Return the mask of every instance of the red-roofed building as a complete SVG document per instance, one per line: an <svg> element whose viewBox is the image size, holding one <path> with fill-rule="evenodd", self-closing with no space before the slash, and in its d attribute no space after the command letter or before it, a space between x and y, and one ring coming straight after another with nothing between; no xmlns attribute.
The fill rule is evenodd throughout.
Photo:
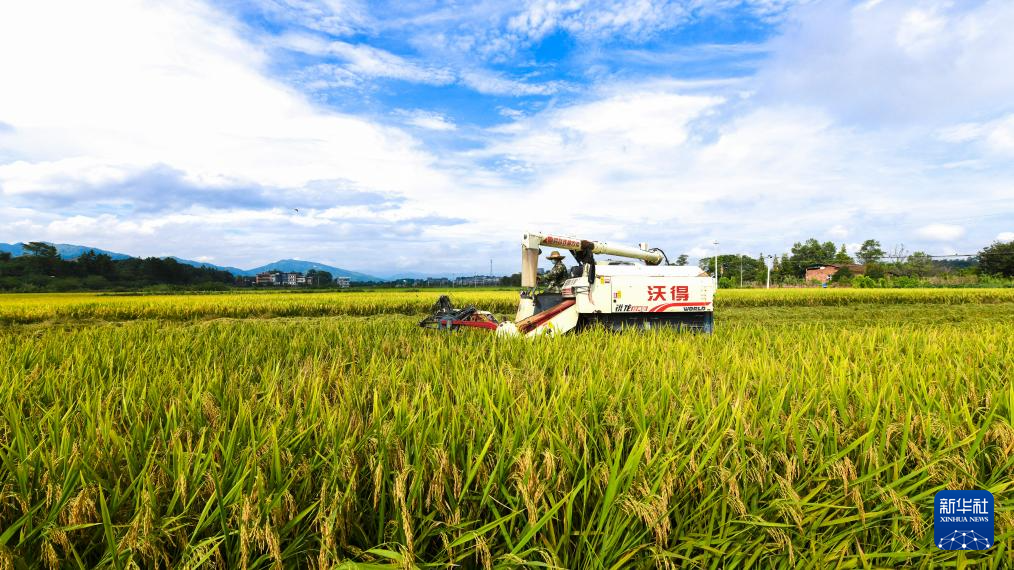
<svg viewBox="0 0 1014 570"><path fill-rule="evenodd" d="M815 265L808 267L805 271L805 281L809 282L814 281L822 283L826 282L843 268L847 268L853 274L861 274L865 273L865 266L857 264L830 264L826 265Z"/></svg>

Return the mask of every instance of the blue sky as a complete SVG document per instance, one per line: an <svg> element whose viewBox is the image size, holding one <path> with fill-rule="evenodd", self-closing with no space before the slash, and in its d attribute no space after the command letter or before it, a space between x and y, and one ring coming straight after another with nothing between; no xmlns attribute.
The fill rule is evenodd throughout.
<svg viewBox="0 0 1014 570"><path fill-rule="evenodd" d="M516 271L518 240L529 228L628 243L647 241L673 254L707 255L716 239L724 252L779 253L809 236L850 246L875 237L887 247L938 254L974 252L992 241L1014 239L1014 39L1014 4L1002 1L698 1L361 2L338 0L112 1L99 3L61 2L5 3L0 16L0 241L42 240L85 244L140 255L174 255L236 266L253 266L285 256L316 260L366 272L482 273L492 257L498 272Z"/></svg>

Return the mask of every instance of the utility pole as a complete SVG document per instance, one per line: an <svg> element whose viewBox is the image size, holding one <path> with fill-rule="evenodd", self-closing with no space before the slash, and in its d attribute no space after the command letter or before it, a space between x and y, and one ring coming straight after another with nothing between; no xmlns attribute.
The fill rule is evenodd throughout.
<svg viewBox="0 0 1014 570"><path fill-rule="evenodd" d="M743 255L741 252L740 257L740 288L744 287L743 286Z"/></svg>
<svg viewBox="0 0 1014 570"><path fill-rule="evenodd" d="M766 288L770 290L770 280L771 266L773 263L773 257L772 255L768 255L767 257L772 260L770 263L766 263L767 271L767 283Z"/></svg>
<svg viewBox="0 0 1014 570"><path fill-rule="evenodd" d="M716 239L713 243L715 247L715 252L713 264L714 277L716 289L717 289L719 279L718 272L718 256L719 248L718 250L719 243Z"/></svg>
<svg viewBox="0 0 1014 570"><path fill-rule="evenodd" d="M493 274L493 259L490 259L490 270L489 274L492 278Z"/></svg>

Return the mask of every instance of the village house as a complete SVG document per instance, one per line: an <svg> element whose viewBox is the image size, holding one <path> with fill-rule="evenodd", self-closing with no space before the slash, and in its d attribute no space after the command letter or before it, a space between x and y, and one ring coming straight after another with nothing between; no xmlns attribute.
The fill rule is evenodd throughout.
<svg viewBox="0 0 1014 570"><path fill-rule="evenodd" d="M865 266L858 264L829 264L825 265L814 265L806 268L804 281L809 282L814 281L822 283L826 282L843 268L847 268L851 273L857 275L865 273Z"/></svg>
<svg viewBox="0 0 1014 570"><path fill-rule="evenodd" d="M302 273L296 272L287 272L271 271L257 274L254 283L259 286L301 286L311 284L307 277Z"/></svg>
<svg viewBox="0 0 1014 570"><path fill-rule="evenodd" d="M452 286L459 287L497 286L500 282L500 277L492 276L469 276L467 277L457 277L454 281Z"/></svg>
<svg viewBox="0 0 1014 570"><path fill-rule="evenodd" d="M257 274L255 281L255 285L281 285L281 278L282 274L279 272L265 272Z"/></svg>

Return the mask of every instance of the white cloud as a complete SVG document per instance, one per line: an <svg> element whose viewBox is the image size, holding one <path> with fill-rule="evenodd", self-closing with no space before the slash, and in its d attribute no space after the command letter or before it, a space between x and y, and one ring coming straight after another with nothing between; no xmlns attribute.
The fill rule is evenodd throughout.
<svg viewBox="0 0 1014 570"><path fill-rule="evenodd" d="M999 154L1010 156L1014 156L1014 112L1003 118L998 120L992 124L986 136L986 142L990 150Z"/></svg>
<svg viewBox="0 0 1014 570"><path fill-rule="evenodd" d="M229 18L196 2L182 1L152 4L113 0L93 5L70 2L4 3L0 9L0 53L21 55L0 58L0 77L5 77L0 99L4 122L10 125L0 139L0 195L13 205L29 205L30 214L5 210L0 219L0 239L106 239L109 248L143 255L172 243L180 244L176 255L205 255L204 246L229 247L221 238L222 231L242 234L249 240L256 228L242 225L216 226L209 212L193 211L193 220L136 213L142 199L162 200L150 193L118 195L116 203L132 207L117 214L91 215L83 212L84 200L109 200L107 189L154 168L169 168L188 185L236 188L238 199L250 187L279 199L316 181L342 181L309 193L315 201L338 203L352 191L384 192L406 198L395 208L416 208L413 201L426 200L421 213L445 207L437 192L451 183L418 141L404 132L357 117L323 110L265 74L265 53L240 37ZM37 235L25 235L12 224L23 220L45 221ZM278 243L299 243L283 232ZM202 233L208 239L188 243ZM283 216L282 226L295 222Z"/></svg>
<svg viewBox="0 0 1014 570"><path fill-rule="evenodd" d="M643 39L676 28L697 18L704 18L731 8L741 9L761 18L771 17L784 13L787 8L798 3L798 0L764 0L699 2L695 0L665 0L652 2L641 0L528 0L519 11L508 18L505 26L506 30L530 41L540 39L560 29L580 38L591 39L621 37Z"/></svg>
<svg viewBox="0 0 1014 570"><path fill-rule="evenodd" d="M558 28L580 36L622 35L631 36L642 36L673 27L687 19L690 10L676 2L651 3L640 0L625 0L605 2L556 1L536 0L528 2L524 10L508 19L506 28L531 40L540 39Z"/></svg>
<svg viewBox="0 0 1014 570"><path fill-rule="evenodd" d="M829 237L839 239L847 237L849 234L849 230L844 226L840 224L836 224L827 231L827 234Z"/></svg>
<svg viewBox="0 0 1014 570"><path fill-rule="evenodd" d="M984 133L984 125L977 123L962 123L943 128L938 131L938 138L943 141L951 143L961 144L976 140L982 137Z"/></svg>
<svg viewBox="0 0 1014 570"><path fill-rule="evenodd" d="M560 82L534 83L528 83L508 78L503 75L480 69L461 71L460 78L461 83L483 94L494 95L551 95L560 90L561 86Z"/></svg>
<svg viewBox="0 0 1014 570"><path fill-rule="evenodd" d="M376 78L393 79L432 85L445 85L456 81L455 73L445 67L427 65L409 60L385 50L364 44L356 44L339 41L329 41L319 36L302 33L287 33L271 41L272 46L320 57L342 59L342 64L322 63L307 66L295 74L298 81L307 88L314 91L322 91L339 87L357 86Z"/></svg>
<svg viewBox="0 0 1014 570"><path fill-rule="evenodd" d="M810 236L826 239L875 238L931 251L940 239L953 240L967 237L962 228L935 225L912 235L929 220L953 217L956 208L972 218L1014 206L1002 198L1005 185L994 173L940 175L935 156L910 153L922 138L919 132L864 130L838 124L830 114L815 108L796 105L762 106L754 97L738 98L738 86L710 86L701 93L700 85L624 84L601 90L598 96L581 103L550 108L491 130L489 146L472 154L486 162L495 161L505 180L515 176L519 203L502 205L511 218L534 220L537 228L563 227L572 234L603 235L625 231L635 238L683 249L718 235L725 251L778 252ZM539 212L517 205L551 199L568 211ZM973 237L956 245L972 247L984 238ZM984 200L969 205L967 195L977 195ZM955 183L964 188L961 197L954 194Z"/></svg>
<svg viewBox="0 0 1014 570"><path fill-rule="evenodd" d="M922 227L917 230L916 234L921 237L933 241L951 241L962 237L966 231L964 227L956 225L944 224L931 224Z"/></svg>
<svg viewBox="0 0 1014 570"><path fill-rule="evenodd" d="M989 121L963 123L943 128L938 133L938 138L943 141L955 144L961 144L974 143L983 152L1003 157L1014 157L1014 112Z"/></svg>
<svg viewBox="0 0 1014 570"><path fill-rule="evenodd" d="M254 4L261 8L264 12L275 18L296 23L307 28L335 35L344 35L371 28L371 23L366 8L361 1L353 0L254 0Z"/></svg>
<svg viewBox="0 0 1014 570"><path fill-rule="evenodd" d="M42 162L16 161L0 165L0 191L9 196L44 192L56 195L70 195L78 192L84 187L121 182L129 176L129 166L108 161L82 157L71 158Z"/></svg>
<svg viewBox="0 0 1014 570"><path fill-rule="evenodd" d="M1014 232L1001 232L995 237L996 241L1007 242L1014 241Z"/></svg>
<svg viewBox="0 0 1014 570"><path fill-rule="evenodd" d="M502 106L497 108L498 113L502 116L507 118L516 120L524 117L525 113L520 110Z"/></svg>
<svg viewBox="0 0 1014 570"><path fill-rule="evenodd" d="M913 2L889 2L861 5L841 1L817 2L795 11L786 33L772 42L773 58L761 75L770 101L799 101L824 107L851 121L883 123L909 122L926 126L969 118L969 110L989 114L1010 106L1009 94L1014 91L1014 75L1009 72L1010 53L1014 53L1014 4L1004 0L988 0L981 2L952 2L925 0Z"/></svg>
<svg viewBox="0 0 1014 570"><path fill-rule="evenodd" d="M363 44L327 41L313 35L283 36L278 45L324 56L331 62L308 73L307 81L359 84L376 76L430 84L461 83L488 94L561 94L542 110L522 105L501 111L509 123L483 130L424 109L386 115L413 129L391 128L369 119L322 109L269 75L271 53L242 38L234 21L198 3L179 1L150 6L115 0L97 5L25 3L0 7L0 53L20 53L25 57L0 59L0 119L10 127L0 130L0 240L50 239L139 254L207 255L230 265L247 266L279 257L303 257L366 270L384 270L390 259L375 253L380 247L399 251L400 263L450 272L480 257L513 267L518 235L528 228L599 238L649 242L676 254L711 255L711 239L720 239L723 252L778 253L805 237L877 239L939 254L935 246L975 247L1006 228L987 223L962 227L933 222L1013 210L1011 162L1005 159L1012 130L1010 111L988 112L1010 97L1004 78L986 77L985 85L953 87L923 77L941 71L934 56L958 66L948 81L972 77L962 66L996 70L965 61L990 45L1013 54L983 15L944 7L932 13L948 21L937 37L913 30L898 44L905 12L884 3L867 8L871 19L842 4L815 8L800 18L796 38L830 37L814 51L821 64L785 65L812 46L775 42L776 62L762 79L692 81L626 80L579 90L573 85L530 83L532 76L497 74L450 62L431 65ZM896 129L846 119L854 111L895 112L893 92L915 95L912 118L942 105L944 117ZM632 30L619 15L582 15L556 14L553 26L571 25ZM864 68L876 66L866 44L886 50L888 66L901 65L902 74L920 71L901 83ZM187 190L134 191L152 171ZM974 14L985 26L978 36L966 25L967 45L947 40ZM471 150L449 151L422 143L428 135L438 142L453 136ZM173 205L156 212L133 212L122 203L144 200ZM783 92L786 70L798 70L801 92ZM958 95L957 104L934 100L936 87ZM466 206L467 220L440 217ZM1004 7L987 1L980 10L1002 13ZM221 200L218 191L240 194L244 200ZM178 205L157 196L174 191ZM540 20L524 23L539 34ZM91 196L102 209L82 205ZM961 57L946 50L962 44Z"/></svg>
<svg viewBox="0 0 1014 570"><path fill-rule="evenodd" d="M435 131L453 131L457 129L457 126L443 114L420 110L401 112L404 117L407 124L424 129Z"/></svg>
<svg viewBox="0 0 1014 570"><path fill-rule="evenodd" d="M896 40L899 46L908 54L918 57L924 56L936 46L941 33L948 24L947 18L942 16L934 9L917 9L908 10L902 17L896 33Z"/></svg>
<svg viewBox="0 0 1014 570"><path fill-rule="evenodd" d="M9 86L0 91L0 106L17 130L12 152L44 170L69 158L95 164L168 164L195 180L246 180L266 185L297 186L312 180L344 178L378 189L412 191L439 184L439 176L427 166L431 159L406 134L351 116L321 111L297 94L262 75L263 55L220 23L229 21L200 5L187 2L154 6L115 1L103 3L101 9L72 2L60 5L38 2L8 5L0 17L0 52L26 55L0 59L0 74ZM38 30L49 26L51 36L39 35ZM47 37L61 37L61 42L50 42ZM62 18L49 17L59 11Z"/></svg>
<svg viewBox="0 0 1014 570"><path fill-rule="evenodd" d="M338 41L326 41L320 37L303 34L286 34L275 40L274 45L312 55L337 57L345 62L341 65L331 64L319 64L308 67L299 74L303 83L311 87L326 88L354 85L370 78L386 78L433 85L462 84L482 94L518 96L535 95L550 95L560 90L561 84L557 81L530 83L507 77L502 74L485 69L472 67L456 71L444 66L425 65L372 46Z"/></svg>
<svg viewBox="0 0 1014 570"><path fill-rule="evenodd" d="M557 108L519 120L497 129L508 136L493 144L484 152L505 155L542 167L554 167L587 160L603 165L635 167L637 159L648 154L678 147L689 138L689 122L722 102L720 97L687 95L666 91L640 91L635 88L625 93L613 93L585 103Z"/></svg>
<svg viewBox="0 0 1014 570"><path fill-rule="evenodd" d="M438 85L448 84L455 80L455 76L450 70L436 66L428 66L413 62L387 51L364 44L355 44L338 41L333 41L319 47L310 43L303 44L297 43L292 44L311 48L318 53L332 55L346 61L344 69L353 74L364 77L377 77L398 79L413 82Z"/></svg>

